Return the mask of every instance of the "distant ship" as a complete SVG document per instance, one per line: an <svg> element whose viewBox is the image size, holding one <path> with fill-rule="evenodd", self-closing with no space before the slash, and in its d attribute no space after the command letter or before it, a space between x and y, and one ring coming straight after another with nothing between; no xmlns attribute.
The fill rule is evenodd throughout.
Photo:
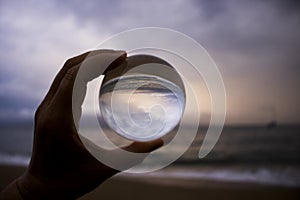
<svg viewBox="0 0 300 200"><path fill-rule="evenodd" d="M270 129L275 128L277 126L277 122L276 117L277 119L276 110L275 106L270 106L268 110L270 113L270 119L268 123L266 125L267 128Z"/></svg>
<svg viewBox="0 0 300 200"><path fill-rule="evenodd" d="M269 129L273 128L277 126L277 122L274 120L270 121L267 125L268 130Z"/></svg>

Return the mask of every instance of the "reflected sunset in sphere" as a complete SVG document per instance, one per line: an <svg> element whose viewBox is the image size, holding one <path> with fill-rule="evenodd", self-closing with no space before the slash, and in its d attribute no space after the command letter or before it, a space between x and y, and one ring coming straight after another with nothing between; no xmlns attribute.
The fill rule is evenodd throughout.
<svg viewBox="0 0 300 200"><path fill-rule="evenodd" d="M112 79L104 84L101 88L99 99L100 110L104 120L110 128L120 135L128 139L138 141L150 141L161 137L173 129L179 122L183 113L185 104L185 93L177 85L161 77L150 75L137 74L135 75L131 75L123 76Z"/></svg>

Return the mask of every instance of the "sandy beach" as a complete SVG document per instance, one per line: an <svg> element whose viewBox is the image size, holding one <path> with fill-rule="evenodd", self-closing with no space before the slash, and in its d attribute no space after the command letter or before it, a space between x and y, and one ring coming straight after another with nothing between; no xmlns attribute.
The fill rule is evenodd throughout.
<svg viewBox="0 0 300 200"><path fill-rule="evenodd" d="M180 200L187 199L191 200L208 199L220 199L224 200L229 199L241 199L245 200L262 199L280 199L284 200L295 199L300 199L300 188L275 186L260 184L213 181L211 180L187 179L182 178L150 177L140 177L128 176L120 174L108 180L93 191L80 198L80 200L105 199L115 199L130 200L134 199L153 200L167 199ZM12 180L22 174L25 169L24 167L14 166L8 166L2 165L0 168L0 191Z"/></svg>

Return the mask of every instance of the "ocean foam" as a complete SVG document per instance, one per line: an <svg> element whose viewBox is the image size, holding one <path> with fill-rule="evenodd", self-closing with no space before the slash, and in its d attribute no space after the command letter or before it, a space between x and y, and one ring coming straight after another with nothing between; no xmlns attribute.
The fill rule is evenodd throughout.
<svg viewBox="0 0 300 200"><path fill-rule="evenodd" d="M194 169L193 170L174 167L174 169L170 170L161 170L156 172L141 174L122 174L125 176L138 177L142 177L149 176L147 177L172 178L182 179L207 180L212 180L230 182L258 183L263 184L283 186L296 187L300 187L300 168L290 167L280 169L272 168L257 168L255 169L251 168L247 168L246 165L244 169L240 169L224 167L224 169L214 169L210 170L206 169L202 170L200 166L198 170Z"/></svg>
<svg viewBox="0 0 300 200"><path fill-rule="evenodd" d="M25 166L29 166L28 165L30 161L30 157L18 155L12 155L0 153L0 164L9 165Z"/></svg>

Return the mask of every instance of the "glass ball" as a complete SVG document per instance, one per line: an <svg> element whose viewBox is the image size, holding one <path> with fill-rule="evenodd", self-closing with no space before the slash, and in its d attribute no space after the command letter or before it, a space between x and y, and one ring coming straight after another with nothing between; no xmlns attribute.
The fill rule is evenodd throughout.
<svg viewBox="0 0 300 200"><path fill-rule="evenodd" d="M136 72L132 74L129 73L114 77L103 83L100 90L99 101L100 112L105 123L115 132L121 136L133 141L150 141L161 137L170 132L179 122L183 113L185 104L185 94L182 87L171 81L154 74Z"/></svg>

